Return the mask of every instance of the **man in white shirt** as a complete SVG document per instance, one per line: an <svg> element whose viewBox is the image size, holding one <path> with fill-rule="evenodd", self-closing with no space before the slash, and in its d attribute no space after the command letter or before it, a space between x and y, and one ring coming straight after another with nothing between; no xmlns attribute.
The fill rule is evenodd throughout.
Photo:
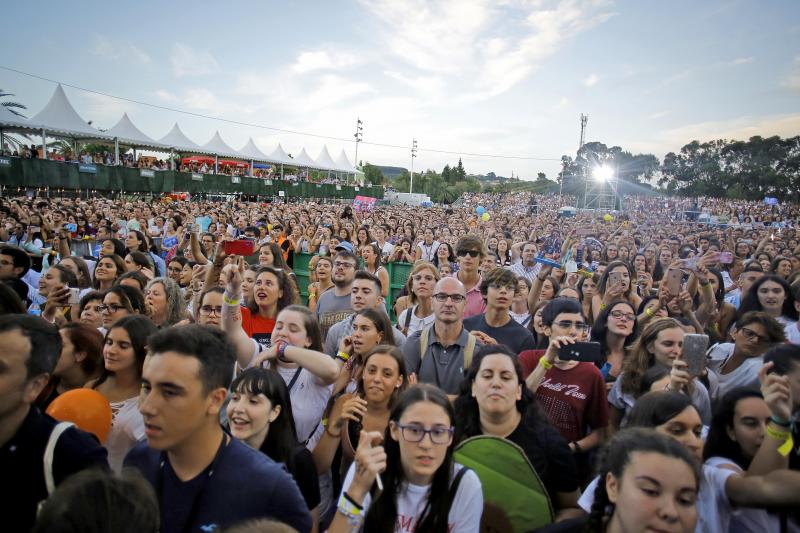
<svg viewBox="0 0 800 533"><path fill-rule="evenodd" d="M536 262L537 246L532 240L523 245L521 261L506 268L517 276L526 278L532 284L534 279L538 274L541 269L541 264Z"/></svg>

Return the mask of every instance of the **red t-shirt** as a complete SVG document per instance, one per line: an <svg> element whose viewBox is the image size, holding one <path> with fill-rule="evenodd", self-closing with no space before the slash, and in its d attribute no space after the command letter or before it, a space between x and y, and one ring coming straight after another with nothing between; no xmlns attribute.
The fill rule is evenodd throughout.
<svg viewBox="0 0 800 533"><path fill-rule="evenodd" d="M567 371L554 366L546 372L543 380L536 392L537 399L551 424L556 427L568 442L578 441L595 429L606 427L609 422L609 410L605 382L598 368L592 363L582 362ZM538 364L539 360L544 354L546 350L529 350L521 353L519 359L526 378Z"/></svg>
<svg viewBox="0 0 800 533"><path fill-rule="evenodd" d="M275 325L275 318L265 318L259 315L253 316L250 310L246 307L242 307L242 325L243 329L248 336L254 339L258 342L266 346L270 346L271 334Z"/></svg>

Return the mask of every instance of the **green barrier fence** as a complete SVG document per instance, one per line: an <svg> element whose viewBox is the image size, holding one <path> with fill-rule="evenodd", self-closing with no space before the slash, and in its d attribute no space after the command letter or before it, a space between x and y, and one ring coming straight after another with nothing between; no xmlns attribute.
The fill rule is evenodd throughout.
<svg viewBox="0 0 800 533"><path fill-rule="evenodd" d="M294 182L245 177L235 177L223 175L203 174L199 175L174 171L147 171L152 177L141 176L141 169L99 165L91 166L96 173L81 172L78 164L36 159L23 159L12 157L0 157L0 184L7 188L41 188L48 187L51 191L60 189L75 190L120 191L126 193L148 193L159 194L177 192L220 194L236 194L268 196L280 196L278 192L283 191L283 197L352 199L359 195L383 199L383 187L377 186L361 187L303 182Z"/></svg>
<svg viewBox="0 0 800 533"><path fill-rule="evenodd" d="M396 300L399 296L407 280L413 266L411 263L389 263L385 265L389 273L390 285L389 295L386 299L387 310L392 321L397 321L393 309ZM301 300L304 305L307 305L308 299L308 286L310 282L310 272L308 268L309 263L314 254L293 253L293 268L300 291Z"/></svg>

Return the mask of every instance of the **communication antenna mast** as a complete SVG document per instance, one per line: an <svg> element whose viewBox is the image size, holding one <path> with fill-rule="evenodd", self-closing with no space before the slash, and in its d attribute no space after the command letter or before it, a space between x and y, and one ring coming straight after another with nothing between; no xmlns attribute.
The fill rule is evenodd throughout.
<svg viewBox="0 0 800 533"><path fill-rule="evenodd" d="M579 147L579 151L585 143L585 133L588 120L588 115L582 114L580 115L581 129Z"/></svg>

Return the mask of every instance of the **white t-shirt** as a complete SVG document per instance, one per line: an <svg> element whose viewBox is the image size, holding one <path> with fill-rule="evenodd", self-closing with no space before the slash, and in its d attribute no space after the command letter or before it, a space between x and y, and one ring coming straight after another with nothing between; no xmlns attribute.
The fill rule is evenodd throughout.
<svg viewBox="0 0 800 533"><path fill-rule="evenodd" d="M306 369L298 368L289 368L277 367L278 372L283 378L288 387L298 369L300 372L296 381L290 389L290 400L298 438L302 443L308 439L306 447L312 451L322 434L317 430L325 408L332 392L333 384L326 385L317 377Z"/></svg>
<svg viewBox="0 0 800 533"><path fill-rule="evenodd" d="M793 322L785 326L784 331L786 336L787 342L796 345L800 345L800 329L797 322Z"/></svg>
<svg viewBox="0 0 800 533"><path fill-rule="evenodd" d="M467 471L461 479L448 516L448 530L455 533L479 533L483 507L483 497L481 483L474 471ZM397 519L394 531L400 533L416 531L418 521L425 506L427 496L431 485L423 486L403 482L400 486L400 490L397 500ZM353 463L348 470L345 480L342 486L342 494L348 490L354 477L355 463ZM372 498L367 494L363 503L365 515ZM463 467L455 463L455 474Z"/></svg>
<svg viewBox="0 0 800 533"><path fill-rule="evenodd" d="M104 445L108 453L108 461L112 470L117 473L121 472L124 459L130 449L137 443L145 437L145 429L142 416L138 409L139 403L139 396L120 402L111 402L112 416L112 425Z"/></svg>
<svg viewBox="0 0 800 533"><path fill-rule="evenodd" d="M709 393L704 384L696 378L693 381L694 386L691 395L692 403L700 415L702 423L706 426L710 426L712 415L711 405ZM621 385L622 381L618 378L614 383L611 390L608 395L608 400L609 404L619 410L625 412L619 426L624 428L627 424L627 420L636 400L631 394L622 392Z"/></svg>
<svg viewBox="0 0 800 533"><path fill-rule="evenodd" d="M740 366L731 372L723 374L718 371L727 359L732 356L735 347L734 343L722 343L711 347L708 352L708 366L709 391L712 401L716 401L729 391L737 387L758 388L759 384L758 375L759 370L763 364L763 356L751 357L744 360Z"/></svg>
<svg viewBox="0 0 800 533"><path fill-rule="evenodd" d="M732 508L724 487L728 478L736 473L735 472L707 465L703 465L701 483L697 501L697 511L698 519L695 529L695 533L726 533L737 530L729 529L732 513ZM594 498L595 490L600 477L595 477L578 500L578 504L585 512L590 513Z"/></svg>
<svg viewBox="0 0 800 533"><path fill-rule="evenodd" d="M440 244L438 241L434 240L431 245L426 245L424 240L416 244L421 250L422 254L421 259L425 261L432 262L435 257L438 250Z"/></svg>
<svg viewBox="0 0 800 533"><path fill-rule="evenodd" d="M435 320L435 316L432 312L429 316L420 319L415 312L418 306L413 306L411 309L407 308L399 315L397 323L397 328L401 330L405 327L407 315L410 311L412 313L409 325L409 329L406 333L406 338L423 329L433 324Z"/></svg>
<svg viewBox="0 0 800 533"><path fill-rule="evenodd" d="M766 533L780 530L780 524L777 515L770 514L765 509L741 507L736 507L731 511L730 528L730 532L757 533ZM744 476L744 471L729 459L722 457L712 457L705 461L706 466L722 469L728 469L733 472Z"/></svg>

